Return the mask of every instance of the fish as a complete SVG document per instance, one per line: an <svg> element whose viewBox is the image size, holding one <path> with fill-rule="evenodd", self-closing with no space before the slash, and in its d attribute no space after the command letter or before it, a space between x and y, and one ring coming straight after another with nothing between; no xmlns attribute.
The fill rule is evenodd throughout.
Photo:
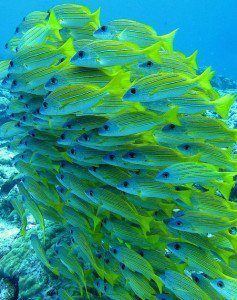
<svg viewBox="0 0 237 300"><path fill-rule="evenodd" d="M113 118L108 120L98 131L99 135L106 136L113 136L111 137L124 136L140 133L151 129L167 121L168 120L172 120L173 123L178 124L180 123L177 117L177 109L175 108L160 116L151 112L147 112L143 111L139 112L133 112L121 114Z"/></svg>
<svg viewBox="0 0 237 300"><path fill-rule="evenodd" d="M136 44L129 42L114 40L88 40L87 44L78 49L76 54L71 58L71 63L80 67L95 68L101 68L118 66L130 64L134 62L143 60L148 57L152 57L155 59L159 60L158 51L163 43L159 42L156 43L141 50Z"/></svg>
<svg viewBox="0 0 237 300"><path fill-rule="evenodd" d="M111 246L110 248L110 252L113 256L116 259L121 263L125 265L125 267L134 272L138 272L144 276L148 279L152 279L155 281L159 291L162 291L162 284L159 277L155 274L153 269L149 262L133 250L123 246Z"/></svg>
<svg viewBox="0 0 237 300"><path fill-rule="evenodd" d="M199 160L202 162L209 163L213 164L217 166L221 166L224 168L228 167L229 168L234 171L236 167L236 162L232 159L230 151L227 149L221 149L218 147L214 145L202 142L198 142L192 141L194 142L189 142L178 145L177 148L182 154L186 156L195 155L200 153L201 154Z"/></svg>
<svg viewBox="0 0 237 300"><path fill-rule="evenodd" d="M212 299L200 288L188 277L175 271L167 270L160 277L166 288L173 292L174 294L183 299L189 299L196 300L200 299L207 300Z"/></svg>
<svg viewBox="0 0 237 300"><path fill-rule="evenodd" d="M172 48L173 40L175 36L177 30L175 30L170 33L166 35L161 36L157 36L156 32L153 28L148 25L140 23L135 21L123 19L119 19L117 20L110 21L107 25L103 25L94 32L94 37L104 40L115 40L126 41L135 43L141 47L146 47L155 43L159 41L162 42L162 45L165 50L169 50L170 53L174 49Z"/></svg>
<svg viewBox="0 0 237 300"><path fill-rule="evenodd" d="M151 286L148 279L144 276L138 272L134 272L130 271L124 263L121 263L120 266L121 271L126 280L127 284L133 291L136 295L142 299L145 299L145 297L152 300L156 300L156 299L155 295L157 291Z"/></svg>
<svg viewBox="0 0 237 300"><path fill-rule="evenodd" d="M62 5L57 5L53 7L50 11L50 16L53 12L54 13L60 25L64 28L76 28L89 23L93 22L99 26L100 24L99 18L100 16L100 9L99 9L93 13L91 13L89 9L86 7L81 5L75 4L60 4Z"/></svg>
<svg viewBox="0 0 237 300"><path fill-rule="evenodd" d="M157 174L156 180L162 183L184 184L191 183L202 183L210 181L221 180L225 180L229 181L233 180L234 172L219 172L219 169L217 167L207 163L195 162L180 162L182 163L177 163L170 166L166 168Z"/></svg>
<svg viewBox="0 0 237 300"><path fill-rule="evenodd" d="M150 231L149 224L153 218L149 217L148 217L140 215L139 214L134 206L127 201L126 197L121 194L120 195L107 189L103 188L89 188L85 190L85 194L101 208L106 209L137 224L139 224L144 232Z"/></svg>
<svg viewBox="0 0 237 300"><path fill-rule="evenodd" d="M202 271L202 272L206 274L212 278L217 278L223 276L223 272L221 267L218 263L213 256L210 251L204 250L200 247L198 247L189 243L181 242L176 242L172 243L169 243L167 246L168 249L183 261L187 263L191 268L198 272Z"/></svg>
<svg viewBox="0 0 237 300"><path fill-rule="evenodd" d="M229 300L235 299L237 297L236 290L236 286L237 282L236 279L218 278L219 279L211 280L210 282L211 286L220 294L226 299Z"/></svg>
<svg viewBox="0 0 237 300"><path fill-rule="evenodd" d="M191 211L187 211L181 216L176 217L173 219L167 221L167 226L178 230L192 233L207 234L214 234L220 232L222 232L233 226L233 224L236 224L236 220L232 221L225 217L214 216L198 211L193 210Z"/></svg>
<svg viewBox="0 0 237 300"><path fill-rule="evenodd" d="M138 102L149 102L156 101L168 98L176 97L181 95L196 87L201 87L207 90L211 89L210 81L213 75L213 73L210 68L207 68L202 74L194 78L190 78L181 74L174 73L154 74L149 75L135 81L132 85L123 96L123 99L127 101Z"/></svg>
<svg viewBox="0 0 237 300"><path fill-rule="evenodd" d="M137 148L135 148L123 155L123 160L136 164L139 164L147 166L154 167L168 166L172 164L180 162L185 161L185 158L177 151L167 147L162 147L158 145L156 146L141 146ZM195 157L190 157L190 161L195 161Z"/></svg>
<svg viewBox="0 0 237 300"><path fill-rule="evenodd" d="M56 268L52 268L47 259L45 251L37 235L35 234L31 234L30 239L31 245L35 252L37 256L43 264L57 276L59 276L58 269Z"/></svg>

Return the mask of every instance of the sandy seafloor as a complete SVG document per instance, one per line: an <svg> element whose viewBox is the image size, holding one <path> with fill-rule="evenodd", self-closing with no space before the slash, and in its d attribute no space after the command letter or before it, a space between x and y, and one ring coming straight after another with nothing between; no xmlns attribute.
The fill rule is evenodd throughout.
<svg viewBox="0 0 237 300"><path fill-rule="evenodd" d="M28 220L27 233L25 238L20 235L20 221L18 216L10 203L10 200L16 198L18 194L17 187L13 178L16 173L15 169L12 165L12 159L14 154L7 149L8 141L2 140L0 143L0 239L0 300L16 300L57 299L57 292L61 286L73 292L73 287L64 279L59 279L44 267L39 261L30 244L29 238L32 233L40 232L32 216L28 215ZM63 235L63 228L48 221L46 224L46 240L45 249L48 254L53 253L54 238ZM237 82L221 76L214 76L213 85L218 89L221 95L226 93L237 94ZM11 97L9 91L0 89L0 125L6 121L5 109ZM230 109L229 117L226 121L231 128L237 128L237 99ZM232 192L232 201L237 201L237 186ZM237 155L237 144L233 152Z"/></svg>

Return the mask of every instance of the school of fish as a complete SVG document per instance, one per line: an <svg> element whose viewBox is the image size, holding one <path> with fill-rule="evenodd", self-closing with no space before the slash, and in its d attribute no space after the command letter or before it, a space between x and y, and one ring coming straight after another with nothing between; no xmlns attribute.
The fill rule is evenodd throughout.
<svg viewBox="0 0 237 300"><path fill-rule="evenodd" d="M102 299L125 300L140 299L145 300L168 299L201 300L237 299L237 203L228 200L237 176L237 161L232 154L232 148L237 139L237 130L229 128L221 118L210 118L204 113L208 110L215 112L222 118L227 118L230 107L236 98L232 95L220 96L210 83L213 73L210 67L200 74L196 62L197 51L188 57L172 48L176 30L164 35L159 35L149 26L132 20L120 19L100 25L100 10L92 12L85 6L74 4L56 5L47 12L35 11L26 16L17 28L13 37L5 46L8 58L0 63L0 75L3 87L10 89L13 99L7 108L10 120L1 126L0 138L11 139L9 148L16 152L13 163L19 171L17 177L20 196L12 202L22 221L21 234L26 234L27 214L31 213L42 230L42 237L31 235L31 244L43 264L56 275L69 280L79 293L71 295L64 289L59 290L60 299ZM46 218L65 227L65 239L57 242L52 258L46 256L44 244Z"/></svg>

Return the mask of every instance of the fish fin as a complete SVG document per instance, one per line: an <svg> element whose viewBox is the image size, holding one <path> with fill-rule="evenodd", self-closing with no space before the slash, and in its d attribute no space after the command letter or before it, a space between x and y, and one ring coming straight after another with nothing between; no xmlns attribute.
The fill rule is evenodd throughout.
<svg viewBox="0 0 237 300"><path fill-rule="evenodd" d="M150 223L153 219L153 217L151 217L139 216L140 220L140 223L139 221L142 230L145 236L146 236L146 233L150 231Z"/></svg>
<svg viewBox="0 0 237 300"><path fill-rule="evenodd" d="M216 106L215 107L216 112L223 118L227 118L228 116L229 111L231 106L234 102L237 95L232 95L228 94L216 100L215 101Z"/></svg>
<svg viewBox="0 0 237 300"><path fill-rule="evenodd" d="M59 30L62 29L62 28L57 19L54 11L52 11L51 10L50 15L48 22L49 27L53 30L54 34L55 35L57 39L61 41L62 39L61 34L60 36Z"/></svg>
<svg viewBox="0 0 237 300"><path fill-rule="evenodd" d="M201 88L203 88L205 90L211 90L213 89L211 84L210 81L212 78L214 74L214 73L215 72L211 71L211 67L208 67L204 72L195 78L190 81L193 82L198 82Z"/></svg>
<svg viewBox="0 0 237 300"><path fill-rule="evenodd" d="M59 51L66 55L67 56L71 56L75 55L76 51L75 51L73 43L73 39L71 37L57 50Z"/></svg>
<svg viewBox="0 0 237 300"><path fill-rule="evenodd" d="M198 50L195 51L195 52L185 59L187 60L194 69L198 69L198 68L196 60L198 52Z"/></svg>
<svg viewBox="0 0 237 300"><path fill-rule="evenodd" d="M173 51L173 41L177 31L179 30L177 29L176 29L171 32L165 35L159 36L158 38L162 43L162 45L166 51L167 50L170 53L174 52Z"/></svg>
<svg viewBox="0 0 237 300"><path fill-rule="evenodd" d="M218 188L223 196L226 198L224 199L229 199L231 191L233 187L233 184L228 183L224 182L218 182ZM234 184L234 181L233 182Z"/></svg>
<svg viewBox="0 0 237 300"><path fill-rule="evenodd" d="M120 70L121 72L121 66L111 66L113 67L109 67L101 68L101 69L105 74L112 77L112 76L116 76L119 72Z"/></svg>
<svg viewBox="0 0 237 300"><path fill-rule="evenodd" d="M171 109L162 115L162 118L166 120L167 120L167 122L177 125L181 125L181 124L178 118L178 112L179 108L180 107L176 106L175 107Z"/></svg>
<svg viewBox="0 0 237 300"><path fill-rule="evenodd" d="M95 12L91 14L92 19L95 24L99 27L100 25L100 8L98 8Z"/></svg>
<svg viewBox="0 0 237 300"><path fill-rule="evenodd" d="M120 90L122 87L126 91L131 84L130 81L130 72L126 72L122 70L121 71L117 73L117 75L113 77L113 78L106 86L101 89L101 91L105 91L107 90L112 94L120 94L124 92Z"/></svg>
<svg viewBox="0 0 237 300"><path fill-rule="evenodd" d="M160 278L156 275L154 273L154 276L152 278L156 283L160 293L162 293L163 287L164 285Z"/></svg>
<svg viewBox="0 0 237 300"><path fill-rule="evenodd" d="M99 224L100 224L101 220L101 219L96 216L95 215L93 219L94 225L94 231Z"/></svg>
<svg viewBox="0 0 237 300"><path fill-rule="evenodd" d="M142 50L139 50L140 53L143 54L147 55L148 57L158 63L162 63L162 59L158 51L159 51L162 46L162 42L160 41L158 41L158 42L150 46L149 46Z"/></svg>

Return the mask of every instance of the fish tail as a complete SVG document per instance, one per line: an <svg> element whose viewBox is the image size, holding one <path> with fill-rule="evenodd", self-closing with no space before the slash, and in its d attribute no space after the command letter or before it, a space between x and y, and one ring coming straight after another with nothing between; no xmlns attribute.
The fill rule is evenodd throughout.
<svg viewBox="0 0 237 300"><path fill-rule="evenodd" d="M73 56L76 52L73 45L73 39L70 37L58 50L67 56Z"/></svg>
<svg viewBox="0 0 237 300"><path fill-rule="evenodd" d="M59 32L60 28L61 30L62 28L57 19L54 11L52 11L51 10L50 15L48 22L49 27L52 29L55 35L58 40L62 40L62 38Z"/></svg>
<svg viewBox="0 0 237 300"><path fill-rule="evenodd" d="M96 216L95 215L93 219L94 223L94 231L98 225L98 223L99 225L101 221L100 218L99 218Z"/></svg>
<svg viewBox="0 0 237 300"><path fill-rule="evenodd" d="M155 282L158 288L160 293L162 293L163 287L164 285L160 278L156 275L154 273L154 276L152 278Z"/></svg>
<svg viewBox="0 0 237 300"><path fill-rule="evenodd" d="M140 225L143 232L146 237L146 233L150 231L150 222L154 219L151 217L140 217Z"/></svg>
<svg viewBox="0 0 237 300"><path fill-rule="evenodd" d="M229 111L231 106L235 100L236 96L237 95L232 95L228 94L220 98L215 101L216 106L215 109L218 114L223 118L227 118L228 116Z"/></svg>
<svg viewBox="0 0 237 300"><path fill-rule="evenodd" d="M98 8L95 12L91 14L92 19L99 28L100 24L100 8Z"/></svg>
<svg viewBox="0 0 237 300"><path fill-rule="evenodd" d="M126 72L122 70L117 74L117 75L113 77L113 78L106 86L101 89L101 91L105 91L107 90L112 94L121 94L121 87L126 89L131 85L130 81L130 77L131 73L130 72Z"/></svg>
<svg viewBox="0 0 237 300"><path fill-rule="evenodd" d="M160 48L161 50L162 45L162 41L158 41L158 42L150 46L149 46L142 50L139 50L140 53L143 54L147 55L148 57L158 63L162 63L162 59L159 53Z"/></svg>
<svg viewBox="0 0 237 300"><path fill-rule="evenodd" d="M163 118L168 121L167 122L177 125L181 125L181 124L178 118L178 111L179 107L177 106L173 108L164 114L163 114L162 118Z"/></svg>
<svg viewBox="0 0 237 300"><path fill-rule="evenodd" d="M208 67L204 72L192 80L193 84L194 82L198 82L201 88L203 88L205 90L211 90L213 89L211 84L210 81L212 78L214 74L214 73L215 72L211 71L211 67Z"/></svg>
<svg viewBox="0 0 237 300"><path fill-rule="evenodd" d="M223 196L226 198L224 199L229 199L231 191L233 187L234 181L232 181L233 183L232 185L231 182L225 183L227 182L218 182L218 188ZM228 177L229 180L230 175L227 175ZM233 178L233 175L232 176Z"/></svg>
<svg viewBox="0 0 237 300"><path fill-rule="evenodd" d="M195 51L195 52L188 57L186 59L194 69L198 69L197 63L196 60L198 52L198 50Z"/></svg>
<svg viewBox="0 0 237 300"><path fill-rule="evenodd" d="M177 29L176 29L171 32L165 35L159 36L159 40L161 40L162 44L162 45L166 51L167 50L170 53L174 52L173 51L173 41L175 37L176 33L179 30Z"/></svg>

